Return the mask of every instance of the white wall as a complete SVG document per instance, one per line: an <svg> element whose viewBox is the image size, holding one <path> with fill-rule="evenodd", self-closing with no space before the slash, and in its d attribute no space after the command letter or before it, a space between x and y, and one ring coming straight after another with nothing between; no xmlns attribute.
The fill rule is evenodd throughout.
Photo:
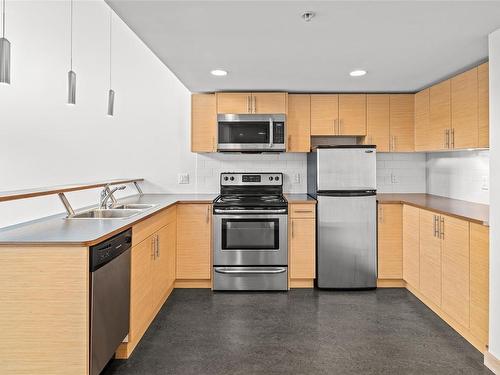
<svg viewBox="0 0 500 375"><path fill-rule="evenodd" d="M12 44L12 85L0 85L0 191L122 177L143 177L147 179L146 191L193 191L195 185L176 185L177 172L195 170L196 157L189 152L189 131L190 93L121 20L114 14L113 76L116 95L115 118L106 117L108 81L108 27L109 7L102 1L74 1L74 69L77 74L77 106L65 105L67 92L66 83L69 66L69 1L31 1L7 1L7 24L6 36ZM53 196L0 204L0 227L63 211L57 197ZM98 196L97 191L85 191L68 195L75 206L94 204Z"/></svg>
<svg viewBox="0 0 500 375"><path fill-rule="evenodd" d="M489 35L489 64L490 86L490 192L490 299L489 351L498 359L500 359L500 245L500 29Z"/></svg>
<svg viewBox="0 0 500 375"><path fill-rule="evenodd" d="M432 153L427 153L427 193L437 195L463 200L486 204L489 204L489 151L460 151L454 152Z"/></svg>
<svg viewBox="0 0 500 375"><path fill-rule="evenodd" d="M381 193L426 193L426 154L422 153L377 153L377 191Z"/></svg>

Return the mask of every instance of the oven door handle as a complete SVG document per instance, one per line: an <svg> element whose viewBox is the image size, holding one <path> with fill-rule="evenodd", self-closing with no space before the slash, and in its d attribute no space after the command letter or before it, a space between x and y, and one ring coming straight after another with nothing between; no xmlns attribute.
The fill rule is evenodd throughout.
<svg viewBox="0 0 500 375"><path fill-rule="evenodd" d="M267 210L232 210L216 209L213 211L217 214L238 214L242 213L255 214L282 214L287 212L287 209Z"/></svg>
<svg viewBox="0 0 500 375"><path fill-rule="evenodd" d="M278 274L286 272L286 268L282 267L272 267L264 269L237 268L225 267L216 267L215 272L223 274L237 274L241 275L246 274Z"/></svg>

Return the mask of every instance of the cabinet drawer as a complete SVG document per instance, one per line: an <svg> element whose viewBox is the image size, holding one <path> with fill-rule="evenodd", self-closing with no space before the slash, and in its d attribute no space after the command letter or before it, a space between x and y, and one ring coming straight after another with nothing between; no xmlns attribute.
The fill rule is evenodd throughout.
<svg viewBox="0 0 500 375"><path fill-rule="evenodd" d="M315 204L291 204L293 205L289 205L289 216L292 218L315 218Z"/></svg>
<svg viewBox="0 0 500 375"><path fill-rule="evenodd" d="M168 208L157 213L151 217L133 226L132 231L132 245L134 246L138 244L156 232L164 226L176 220L176 205Z"/></svg>

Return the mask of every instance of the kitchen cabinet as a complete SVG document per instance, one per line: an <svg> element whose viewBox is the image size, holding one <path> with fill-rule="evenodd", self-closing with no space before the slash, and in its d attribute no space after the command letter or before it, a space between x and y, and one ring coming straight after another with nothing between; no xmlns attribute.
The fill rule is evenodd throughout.
<svg viewBox="0 0 500 375"><path fill-rule="evenodd" d="M430 125L430 89L428 88L415 94L415 151L424 151L428 150L428 145L432 136Z"/></svg>
<svg viewBox="0 0 500 375"><path fill-rule="evenodd" d="M334 94L311 94L311 135L316 136L320 136L337 135L338 109L338 95Z"/></svg>
<svg viewBox="0 0 500 375"><path fill-rule="evenodd" d="M334 135L341 136L366 136L366 94L313 94L311 97L311 135L317 135L330 136Z"/></svg>
<svg viewBox="0 0 500 375"><path fill-rule="evenodd" d="M442 245L442 309L456 321L465 327L469 327L469 298L470 280L469 267L470 263L469 254L469 222L444 215L441 215L440 220L440 226Z"/></svg>
<svg viewBox="0 0 500 375"><path fill-rule="evenodd" d="M403 261L402 238L402 205L398 204L379 204L378 205L378 279L397 279L401 280L403 277Z"/></svg>
<svg viewBox="0 0 500 375"><path fill-rule="evenodd" d="M442 271L441 258L441 242L439 230L439 216L433 212L424 210L420 210L419 232L420 252L420 256L419 260L420 266L420 292L439 308L441 306L442 294L442 282L441 275Z"/></svg>
<svg viewBox="0 0 500 375"><path fill-rule="evenodd" d="M217 124L216 101L216 94L192 94L191 99L191 152L217 152Z"/></svg>
<svg viewBox="0 0 500 375"><path fill-rule="evenodd" d="M175 275L176 229L176 207L172 207L138 224L133 227L133 245L131 251L131 284L130 307L130 326L128 342L122 344L117 351L117 358L128 358L140 340L169 295L174 287Z"/></svg>
<svg viewBox="0 0 500 375"><path fill-rule="evenodd" d="M315 203L301 203L299 204L290 204L289 209L289 283L291 288L307 287L309 288L313 287L316 271L315 267L316 263L315 252L316 254L316 234Z"/></svg>
<svg viewBox="0 0 500 375"><path fill-rule="evenodd" d="M426 149L429 150L440 150L449 149L451 144L450 134L451 124L451 80L446 80L431 87L429 96L430 104L429 103L430 113L429 118L430 124L429 133L430 135L427 140Z"/></svg>
<svg viewBox="0 0 500 375"><path fill-rule="evenodd" d="M484 63L477 68L478 70L478 147L483 148L489 148L489 63Z"/></svg>
<svg viewBox="0 0 500 375"><path fill-rule="evenodd" d="M210 204L180 204L177 208L177 243L176 266L176 280L202 280L209 281L211 278L211 246L212 216Z"/></svg>
<svg viewBox="0 0 500 375"><path fill-rule="evenodd" d="M470 316L470 330L475 337L479 339L484 347L488 344L489 318L489 228L485 226L474 223L470 223Z"/></svg>
<svg viewBox="0 0 500 375"><path fill-rule="evenodd" d="M271 93L267 92L263 93L255 93L250 92L246 93L216 93L217 105L217 113L222 114L287 114L287 93Z"/></svg>
<svg viewBox="0 0 500 375"><path fill-rule="evenodd" d="M403 253L403 280L412 287L419 289L420 285L420 235L419 237L420 229L420 210L414 206L404 205L403 208L402 231Z"/></svg>
<svg viewBox="0 0 500 375"><path fill-rule="evenodd" d="M414 116L415 112L414 107L414 94L392 94L390 97L390 150L394 152L407 152L414 151Z"/></svg>
<svg viewBox="0 0 500 375"><path fill-rule="evenodd" d="M289 152L309 152L311 148L311 97L307 94L289 94L288 99L287 133L288 134L287 151Z"/></svg>
<svg viewBox="0 0 500 375"><path fill-rule="evenodd" d="M364 144L377 145L377 152L390 152L390 94L367 94L367 133Z"/></svg>
<svg viewBox="0 0 500 375"><path fill-rule="evenodd" d="M451 118L450 143L449 148L472 148L478 146L478 69L474 68L456 76L451 79Z"/></svg>

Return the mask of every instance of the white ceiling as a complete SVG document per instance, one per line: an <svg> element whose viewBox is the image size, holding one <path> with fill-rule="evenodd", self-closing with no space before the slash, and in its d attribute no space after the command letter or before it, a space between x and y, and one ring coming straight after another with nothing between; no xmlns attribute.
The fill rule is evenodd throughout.
<svg viewBox="0 0 500 375"><path fill-rule="evenodd" d="M272 90L320 92L324 91L361 92L392 91L397 92L414 91L486 59L488 54L487 34L500 27L500 1L265 1L234 1L106 0L118 14L192 92L226 90ZM317 16L308 24L301 19L301 12L312 9ZM349 71L362 68L369 72L365 77L350 78ZM216 68L226 69L229 73L226 77L213 77L209 72Z"/></svg>

